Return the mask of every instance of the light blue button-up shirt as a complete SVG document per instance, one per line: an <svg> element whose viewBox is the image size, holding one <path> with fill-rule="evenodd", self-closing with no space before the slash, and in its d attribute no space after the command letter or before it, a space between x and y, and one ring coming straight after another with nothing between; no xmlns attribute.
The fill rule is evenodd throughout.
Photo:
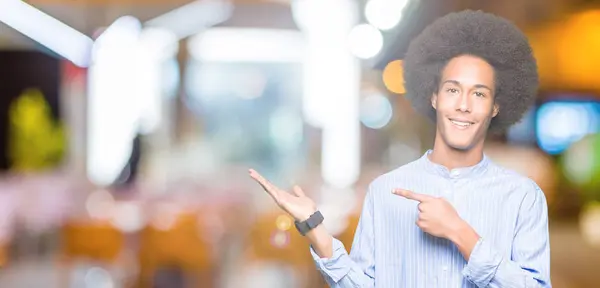
<svg viewBox="0 0 600 288"><path fill-rule="evenodd" d="M340 288L361 287L401 288L472 287L501 287L505 288L550 287L550 259L547 204L545 196L541 190L532 180L495 164L486 157L475 166L451 170L429 161L429 151L419 159L381 176L372 182L366 196L350 255L339 240L333 239L333 257L321 259L312 248L310 249L317 266L330 286ZM393 188L401 188L424 194L445 198L454 206L461 218L470 224L481 237L474 248L467 263L454 244L448 240L431 236L415 225L418 215L417 202L392 194Z"/></svg>

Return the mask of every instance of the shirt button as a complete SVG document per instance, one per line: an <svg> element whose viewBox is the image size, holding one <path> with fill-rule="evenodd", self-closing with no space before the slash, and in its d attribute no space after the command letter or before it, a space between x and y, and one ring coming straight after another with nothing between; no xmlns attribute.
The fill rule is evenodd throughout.
<svg viewBox="0 0 600 288"><path fill-rule="evenodd" d="M454 171L451 171L450 176L454 178L459 176L460 174L460 172L456 170L452 170Z"/></svg>
<svg viewBox="0 0 600 288"><path fill-rule="evenodd" d="M442 271L446 272L448 269L448 267L447 266L443 266L442 269Z"/></svg>

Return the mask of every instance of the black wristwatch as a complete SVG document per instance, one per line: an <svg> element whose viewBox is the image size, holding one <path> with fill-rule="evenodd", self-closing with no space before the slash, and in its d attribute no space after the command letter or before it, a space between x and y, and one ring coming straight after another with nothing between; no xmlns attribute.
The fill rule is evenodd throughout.
<svg viewBox="0 0 600 288"><path fill-rule="evenodd" d="M319 225L324 221L324 218L320 211L316 211L315 213L310 216L307 220L301 222L297 221L295 221L295 225L297 230L299 231L302 236L304 236L310 231Z"/></svg>

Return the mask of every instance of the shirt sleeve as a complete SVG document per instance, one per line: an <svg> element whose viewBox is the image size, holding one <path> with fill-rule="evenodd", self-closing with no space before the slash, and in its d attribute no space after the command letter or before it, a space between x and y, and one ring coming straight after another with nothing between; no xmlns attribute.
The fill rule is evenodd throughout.
<svg viewBox="0 0 600 288"><path fill-rule="evenodd" d="M508 287L535 287L550 288L550 254L548 224L548 210L545 195L537 185L533 183L534 189L523 198L519 212L513 244L511 259L505 259L485 238L479 240L471 253L468 264L463 271L463 275L470 281L479 287L489 287L493 288Z"/></svg>
<svg viewBox="0 0 600 288"><path fill-rule="evenodd" d="M375 283L374 275L375 273L374 250L373 215L373 201L370 188L364 202L358 226L356 230L350 255L348 255L344 246L338 239L333 238L333 254L331 258L320 258L311 246L310 250L317 268L331 288L351 288L358 287L365 288L374 287Z"/></svg>

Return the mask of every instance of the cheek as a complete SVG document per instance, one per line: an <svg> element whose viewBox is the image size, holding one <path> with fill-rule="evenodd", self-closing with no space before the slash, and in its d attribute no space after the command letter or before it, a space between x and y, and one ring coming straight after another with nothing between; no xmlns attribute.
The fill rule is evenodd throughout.
<svg viewBox="0 0 600 288"><path fill-rule="evenodd" d="M474 116L476 116L478 120L482 121L486 119L490 119L493 118L494 114L494 109L493 105L492 105L486 101L481 101L481 102L474 106L473 112Z"/></svg>
<svg viewBox="0 0 600 288"><path fill-rule="evenodd" d="M450 112L455 111L455 106L453 102L448 99L441 101L438 98L437 106L436 104L438 113L445 114L449 113Z"/></svg>

